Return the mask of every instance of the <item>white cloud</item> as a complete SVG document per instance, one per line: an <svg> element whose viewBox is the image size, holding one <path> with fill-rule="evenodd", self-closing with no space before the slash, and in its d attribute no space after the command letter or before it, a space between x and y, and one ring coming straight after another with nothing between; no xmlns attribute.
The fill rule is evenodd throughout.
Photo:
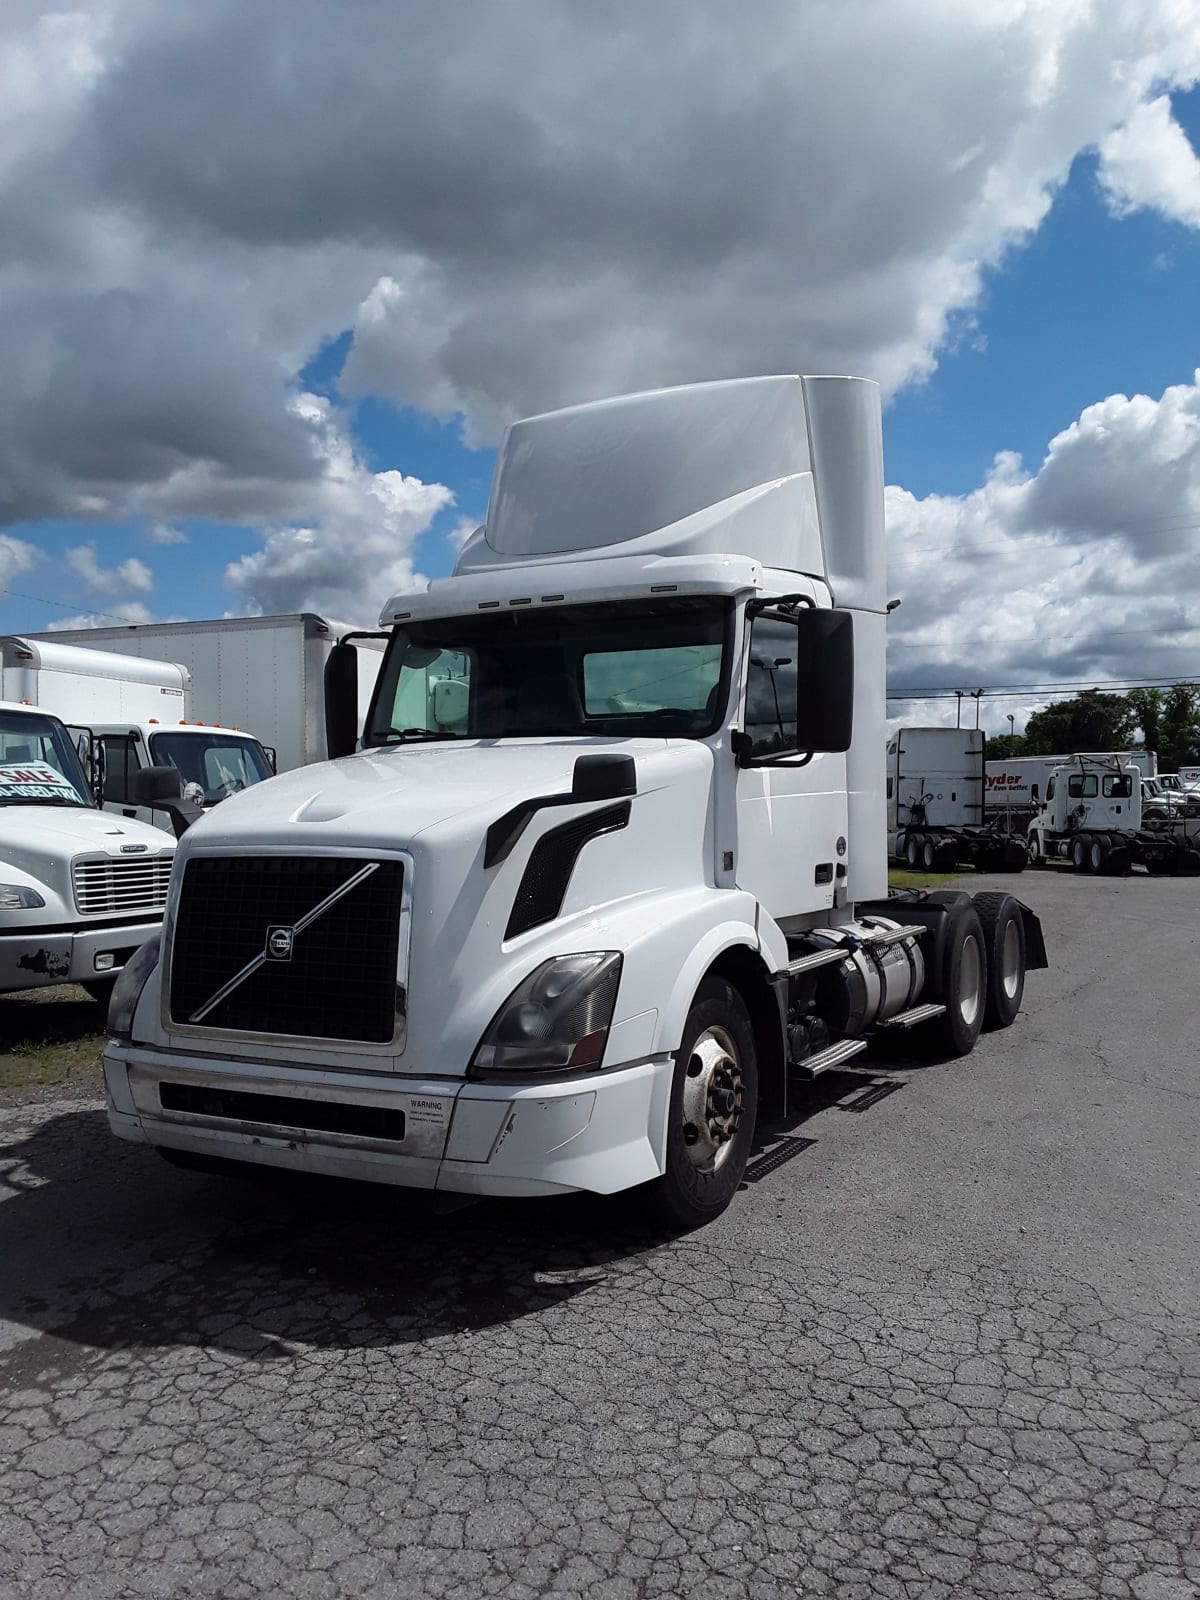
<svg viewBox="0 0 1200 1600"><path fill-rule="evenodd" d="M40 553L28 542L6 534L0 534L0 586L6 586L13 577L29 571L34 567L40 558Z"/></svg>
<svg viewBox="0 0 1200 1600"><path fill-rule="evenodd" d="M95 543L89 543L66 549L65 558L68 568L83 580L89 590L98 595L109 595L128 590L137 593L148 593L154 588L154 579L150 568L138 558L131 557L112 567L103 567L98 560Z"/></svg>
<svg viewBox="0 0 1200 1600"><path fill-rule="evenodd" d="M391 471L372 473L356 457L344 430L344 417L319 396L302 395L293 404L314 432L324 468L312 498L312 520L304 526L277 527L267 534L261 549L226 567L226 582L240 594L239 613L316 611L335 619L372 627L388 594L424 585L412 566L413 543L440 511L454 503L451 490Z"/></svg>
<svg viewBox="0 0 1200 1600"><path fill-rule="evenodd" d="M163 546L172 546L190 543L189 538L186 532L167 523L156 523L149 529L148 536L150 542Z"/></svg>
<svg viewBox="0 0 1200 1600"><path fill-rule="evenodd" d="M65 617L46 623L44 631L54 632L81 629L111 627L114 622L145 623L161 620L183 620L172 618L156 618L153 612L140 601L124 599L114 603L114 611L87 612Z"/></svg>
<svg viewBox="0 0 1200 1600"><path fill-rule="evenodd" d="M983 272L1036 230L1078 153L1104 146L1113 184L1133 182L1117 131L1133 146L1162 94L1200 74L1200 35L1181 0L839 0L763 0L747 11L713 0L551 7L529 0L481 9L469 27L437 0L364 0L350 11L309 0L278 10L218 0L191 9L113 0L50 16L32 0L12 0L0 17L0 294L7 313L0 339L0 520L208 517L260 527L306 526L323 504L328 457L289 401L297 370L326 337L355 326L346 384L446 416L464 412L472 437L489 438L510 415L638 385L761 370L850 370L878 377L890 391L929 372L946 340L986 336L970 326Z"/></svg>
<svg viewBox="0 0 1200 1600"><path fill-rule="evenodd" d="M1112 131L1101 145L1100 179L1115 213L1121 217L1140 209L1150 209L1192 228L1200 228L1200 162L1180 124L1173 118L1169 96L1164 95L1138 106L1124 125Z"/></svg>
<svg viewBox="0 0 1200 1600"><path fill-rule="evenodd" d="M892 689L914 692L919 703L889 708L906 719L954 720L954 700L919 701L922 690L1060 683L1085 685L1121 679L1197 677L1200 659L1200 371L1194 383L1170 387L1159 397L1114 395L1088 409L1050 443L1040 469L1030 474L1015 454L999 454L984 484L968 495L915 497L899 487L888 488L889 593L903 600L890 622L889 681ZM1024 698L984 700L984 720L992 732L1004 731L1009 710L1021 726L1029 710L1053 696L1030 694Z"/></svg>

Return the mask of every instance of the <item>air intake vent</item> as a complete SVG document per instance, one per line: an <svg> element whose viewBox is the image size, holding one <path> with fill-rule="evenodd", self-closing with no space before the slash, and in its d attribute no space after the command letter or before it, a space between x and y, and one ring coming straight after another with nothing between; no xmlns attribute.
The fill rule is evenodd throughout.
<svg viewBox="0 0 1200 1600"><path fill-rule="evenodd" d="M509 939L558 917L579 854L588 841L603 834L626 828L632 806L626 801L588 814L548 831L534 845L514 901L504 938Z"/></svg>
<svg viewBox="0 0 1200 1600"><path fill-rule="evenodd" d="M400 862L313 856L196 857L187 863L173 939L170 982L170 1016L178 1024L207 1029L381 1044L391 1042L400 1033L402 996L396 984L404 865Z"/></svg>

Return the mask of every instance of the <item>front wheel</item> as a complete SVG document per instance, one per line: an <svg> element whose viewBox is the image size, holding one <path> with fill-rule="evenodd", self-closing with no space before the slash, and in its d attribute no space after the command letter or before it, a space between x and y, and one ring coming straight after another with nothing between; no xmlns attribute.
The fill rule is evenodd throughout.
<svg viewBox="0 0 1200 1600"><path fill-rule="evenodd" d="M687 1018L673 1074L663 1175L649 1186L650 1207L659 1222L673 1229L692 1229L713 1220L728 1206L742 1179L754 1136L758 1094L757 1066L752 1025L742 996L726 980L712 977L700 985Z"/></svg>

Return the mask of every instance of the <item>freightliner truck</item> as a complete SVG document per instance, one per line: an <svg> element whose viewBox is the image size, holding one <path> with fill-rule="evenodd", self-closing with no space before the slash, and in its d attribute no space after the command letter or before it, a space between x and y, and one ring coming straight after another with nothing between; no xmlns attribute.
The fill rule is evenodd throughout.
<svg viewBox="0 0 1200 1600"><path fill-rule="evenodd" d="M695 1226L720 1213L737 1189L759 1125L784 1112L790 1081L847 1065L876 1033L923 1037L943 1057L970 1052L984 1023L1014 1021L1028 968L1046 965L1038 919L1007 894L887 896L885 781L885 562L879 390L864 380L778 376L682 387L571 408L512 425L498 455L486 523L464 545L452 576L386 602L380 624L390 638L359 750L355 751L355 641L343 641L327 669L330 760L237 794L183 835L162 939L141 950L113 997L105 1069L112 1130L189 1167L243 1161L468 1194L532 1195L645 1187L646 1203L671 1226ZM429 693L430 678L466 686L446 696Z"/></svg>
<svg viewBox="0 0 1200 1600"><path fill-rule="evenodd" d="M1118 759L1109 764L1081 759L1054 769L1047 780L1045 802L1029 827L1028 846L1031 863L1039 866L1051 861L1069 862L1076 871L1107 875L1127 874L1135 864L1144 866L1150 875L1200 876L1200 853L1196 840L1200 823L1180 815L1151 829L1146 827L1141 769Z"/></svg>

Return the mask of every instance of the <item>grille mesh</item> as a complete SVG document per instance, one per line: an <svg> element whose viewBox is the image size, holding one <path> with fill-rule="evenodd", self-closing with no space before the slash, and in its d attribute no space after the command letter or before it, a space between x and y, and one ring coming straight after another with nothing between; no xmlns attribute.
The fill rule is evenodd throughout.
<svg viewBox="0 0 1200 1600"><path fill-rule="evenodd" d="M403 867L399 861L375 862L376 870L295 937L290 961L266 961L202 1019L202 1028L378 1043L390 1042L396 1032L397 960ZM249 962L264 951L268 927L292 927L368 863L360 858L297 856L237 856L228 858L200 857L187 862L174 934L170 982L170 1015L184 1024Z"/></svg>
<svg viewBox="0 0 1200 1600"><path fill-rule="evenodd" d="M79 915L111 915L139 911L160 912L165 908L173 856L173 852L164 855L131 857L106 857L95 859L76 859L72 864L73 891Z"/></svg>

